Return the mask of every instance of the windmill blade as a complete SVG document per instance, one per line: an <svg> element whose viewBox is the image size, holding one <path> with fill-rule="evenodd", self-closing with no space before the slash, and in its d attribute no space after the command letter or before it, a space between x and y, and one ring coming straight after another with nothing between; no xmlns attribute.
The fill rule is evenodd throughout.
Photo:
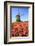
<svg viewBox="0 0 35 46"><path fill-rule="evenodd" d="M20 12L20 8L18 8L18 15L23 16L25 15Z"/></svg>
<svg viewBox="0 0 35 46"><path fill-rule="evenodd" d="M24 16L24 14L20 14L20 16Z"/></svg>

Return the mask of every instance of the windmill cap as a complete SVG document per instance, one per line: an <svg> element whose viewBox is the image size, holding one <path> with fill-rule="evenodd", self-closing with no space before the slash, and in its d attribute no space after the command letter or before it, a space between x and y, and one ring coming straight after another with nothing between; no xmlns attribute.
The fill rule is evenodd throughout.
<svg viewBox="0 0 35 46"><path fill-rule="evenodd" d="M16 17L20 17L20 15L16 15Z"/></svg>

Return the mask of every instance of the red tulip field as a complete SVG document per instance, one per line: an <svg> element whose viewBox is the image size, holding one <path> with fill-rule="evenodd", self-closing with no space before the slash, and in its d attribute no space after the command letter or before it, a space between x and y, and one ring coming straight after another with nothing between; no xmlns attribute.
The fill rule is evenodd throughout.
<svg viewBox="0 0 35 46"><path fill-rule="evenodd" d="M28 22L27 21L25 22L15 22L11 24L11 26L10 37L23 37L28 36L29 31L28 28Z"/></svg>

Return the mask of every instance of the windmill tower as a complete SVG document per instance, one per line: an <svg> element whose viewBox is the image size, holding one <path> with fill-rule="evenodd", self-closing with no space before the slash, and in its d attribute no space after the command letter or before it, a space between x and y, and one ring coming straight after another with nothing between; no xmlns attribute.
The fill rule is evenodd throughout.
<svg viewBox="0 0 35 46"><path fill-rule="evenodd" d="M16 16L16 22L20 22L21 21L20 18L19 7L18 9L18 14Z"/></svg>
<svg viewBox="0 0 35 46"><path fill-rule="evenodd" d="M16 21L19 22L20 22L20 15L16 15Z"/></svg>

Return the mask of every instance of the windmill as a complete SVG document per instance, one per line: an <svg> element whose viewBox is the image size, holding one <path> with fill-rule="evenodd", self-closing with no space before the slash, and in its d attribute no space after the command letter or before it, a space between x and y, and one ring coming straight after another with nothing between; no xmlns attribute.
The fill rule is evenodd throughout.
<svg viewBox="0 0 35 46"><path fill-rule="evenodd" d="M16 22L21 22L21 21L20 17L24 15L25 14L21 14L19 10L19 7L18 9L18 14L16 16Z"/></svg>

